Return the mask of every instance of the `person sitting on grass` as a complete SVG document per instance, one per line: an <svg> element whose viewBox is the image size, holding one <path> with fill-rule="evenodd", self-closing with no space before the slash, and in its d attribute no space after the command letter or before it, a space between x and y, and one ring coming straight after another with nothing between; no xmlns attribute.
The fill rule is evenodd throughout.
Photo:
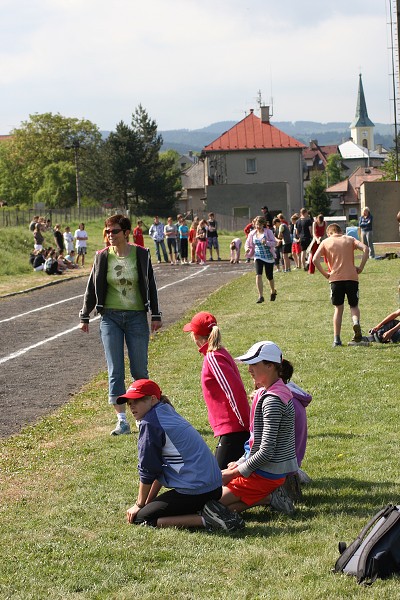
<svg viewBox="0 0 400 600"><path fill-rule="evenodd" d="M163 395L156 382L146 379L138 379L133 382L125 394L117 398L117 404L128 404L133 415L139 425L138 450L138 468L140 483L136 502L127 511L127 519L128 523L158 527L195 527L232 532L244 527L244 521L239 515L228 510L218 502L222 492L222 476L216 460L201 436L184 418L175 411L167 397ZM162 486L171 489L159 495Z"/></svg>
<svg viewBox="0 0 400 600"><path fill-rule="evenodd" d="M237 366L233 358L222 345L220 329L214 316L210 313L202 311L196 314L189 323L184 326L183 331L191 332L191 336L199 351L204 357L201 375L201 382L203 397L207 407L209 422L215 436L218 440L215 455L220 469L225 469L230 462L236 460L242 455L244 445L249 438L249 420L250 412L246 392Z"/></svg>
<svg viewBox="0 0 400 600"><path fill-rule="evenodd" d="M285 483L286 476L298 470L295 447L295 412L290 389L285 384L291 364L283 358L279 347L271 341L256 342L244 355L239 356L236 360L247 365L256 388L251 408L250 419L250 438L244 454L239 460L230 463L222 473L224 486L220 502L232 510L241 512L257 505L267 505L291 515L294 511L293 503L281 486Z"/></svg>
<svg viewBox="0 0 400 600"><path fill-rule="evenodd" d="M386 343L392 342L393 343L400 343L400 320L397 319L400 317L400 309L398 309L388 315L379 323L374 327L369 330L369 336L366 336L366 340L371 342Z"/></svg>
<svg viewBox="0 0 400 600"><path fill-rule="evenodd" d="M45 272L49 275L55 275L53 274L61 275L62 273L63 272L59 270L58 261L56 257L56 252L53 248L52 250L50 250L46 259L44 268Z"/></svg>

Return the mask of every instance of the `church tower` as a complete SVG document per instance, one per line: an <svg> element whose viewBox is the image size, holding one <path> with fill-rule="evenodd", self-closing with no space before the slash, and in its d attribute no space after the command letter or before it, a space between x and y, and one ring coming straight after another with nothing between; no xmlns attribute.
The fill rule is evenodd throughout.
<svg viewBox="0 0 400 600"><path fill-rule="evenodd" d="M359 83L357 103L355 118L350 125L351 132L351 136L355 144L366 148L373 151L374 149L374 123L369 119L366 104L362 81L362 76L360 72L359 79Z"/></svg>

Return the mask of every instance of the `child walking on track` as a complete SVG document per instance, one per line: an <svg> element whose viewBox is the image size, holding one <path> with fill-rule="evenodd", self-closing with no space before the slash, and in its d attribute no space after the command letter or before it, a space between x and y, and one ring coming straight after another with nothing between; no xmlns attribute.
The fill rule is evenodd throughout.
<svg viewBox="0 0 400 600"><path fill-rule="evenodd" d="M184 331L191 332L194 341L204 358L201 376L201 380L203 395L208 411L208 418L215 437L219 438L215 454L220 468L225 469L228 463L239 458L243 452L244 445L249 437L249 406L245 389L236 364L234 360L228 352L221 344L221 334L215 317L207 312L200 312L195 315L190 322L183 327Z"/></svg>

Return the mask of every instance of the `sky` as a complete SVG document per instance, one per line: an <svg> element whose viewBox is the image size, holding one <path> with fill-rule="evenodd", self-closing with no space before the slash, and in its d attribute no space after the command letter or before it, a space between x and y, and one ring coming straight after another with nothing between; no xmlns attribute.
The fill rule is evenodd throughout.
<svg viewBox="0 0 400 600"><path fill-rule="evenodd" d="M141 103L160 130L181 129L198 129L218 121L240 121L252 108L256 109L259 89L264 104L273 104L272 121L351 121L355 114L359 75L361 71L369 116L376 123L391 123L393 119L393 101L388 0L0 0L0 134L7 134L32 114L49 112L92 121L102 130L113 130L118 122L130 123L135 108Z"/></svg>

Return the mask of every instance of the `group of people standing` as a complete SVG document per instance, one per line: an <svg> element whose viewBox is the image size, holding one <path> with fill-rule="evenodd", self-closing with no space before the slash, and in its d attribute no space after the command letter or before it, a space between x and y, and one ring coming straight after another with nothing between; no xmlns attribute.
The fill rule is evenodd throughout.
<svg viewBox="0 0 400 600"><path fill-rule="evenodd" d="M157 261L159 265L164 258L164 262L174 265L179 264L189 264L194 263L205 264L207 249L209 250L209 260L213 261L213 249L217 255L217 260L221 260L219 253L217 223L215 219L214 213L209 213L208 220L195 217L193 220L190 229L187 223L184 215L179 214L175 224L172 217L168 217L166 226L161 222L158 216L155 217L153 222L149 229L149 234L154 242ZM134 233L134 238L136 243L136 238Z"/></svg>

